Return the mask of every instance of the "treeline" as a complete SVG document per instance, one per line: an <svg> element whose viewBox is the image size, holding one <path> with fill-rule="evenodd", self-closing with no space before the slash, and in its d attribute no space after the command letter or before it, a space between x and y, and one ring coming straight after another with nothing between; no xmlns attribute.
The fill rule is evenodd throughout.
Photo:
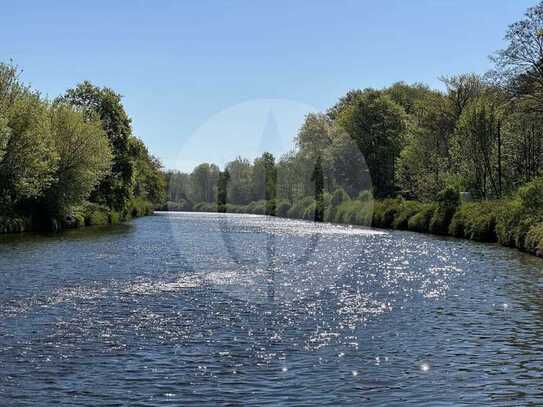
<svg viewBox="0 0 543 407"><path fill-rule="evenodd" d="M67 227L111 223L134 216L150 213L153 205L163 202L165 195L165 182L159 160L150 155L143 142L132 135L130 120L122 104L120 95L108 88L99 88L88 82L83 82L52 101L42 97L40 93L20 81L18 68L10 64L0 64L0 232L11 232L32 229L56 230Z"/></svg>
<svg viewBox="0 0 543 407"><path fill-rule="evenodd" d="M267 153L253 161L239 158L227 164L222 172L215 164L200 164L189 174L169 171L166 175L169 186L168 203L164 208L182 210L212 210L257 213L312 219L321 217L326 220L449 234L479 240L494 241L532 251L543 250L543 184L542 177L543 163L543 2L528 10L524 18L506 30L507 47L493 54L494 69L485 75L465 74L443 77L444 91L432 89L423 84L397 83L383 89L352 90L326 111L318 114L309 114L296 137L297 149L277 159Z"/></svg>

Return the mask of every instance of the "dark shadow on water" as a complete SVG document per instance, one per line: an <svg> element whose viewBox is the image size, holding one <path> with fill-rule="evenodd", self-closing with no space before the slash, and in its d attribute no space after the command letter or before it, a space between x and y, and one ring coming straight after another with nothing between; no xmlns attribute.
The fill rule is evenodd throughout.
<svg viewBox="0 0 543 407"><path fill-rule="evenodd" d="M129 223L120 223L113 225L109 225L91 226L54 233L52 232L29 232L9 234L4 234L0 235L0 250L7 247L13 247L23 245L46 244L68 240L85 241L94 241L106 237L126 235L132 232L135 227Z"/></svg>

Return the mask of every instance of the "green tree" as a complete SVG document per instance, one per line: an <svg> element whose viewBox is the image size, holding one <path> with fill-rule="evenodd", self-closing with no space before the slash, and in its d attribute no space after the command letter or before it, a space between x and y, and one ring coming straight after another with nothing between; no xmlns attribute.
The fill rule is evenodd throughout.
<svg viewBox="0 0 543 407"><path fill-rule="evenodd" d="M92 201L105 204L117 210L124 210L132 196L133 188L134 163L129 151L129 142L131 135L131 121L122 104L120 95L109 88L100 88L86 81L79 84L74 88L69 89L61 99L86 114L89 120L99 118L111 145L113 156L111 173L102 180L91 196Z"/></svg>
<svg viewBox="0 0 543 407"><path fill-rule="evenodd" d="M58 159L54 176L54 180L44 195L48 214L54 216L62 216L73 206L82 203L90 194L101 179L110 172L111 164L111 151L107 137L102 129L100 122L96 120L92 121L86 120L81 113L75 111L66 104L56 104L51 109L51 128L54 146Z"/></svg>
<svg viewBox="0 0 543 407"><path fill-rule="evenodd" d="M251 189L252 167L250 162L246 159L239 157L225 165L230 175L230 181L228 184L228 191L229 201L234 204L238 204L247 205L251 200Z"/></svg>
<svg viewBox="0 0 543 407"><path fill-rule="evenodd" d="M227 169L224 171L219 173L217 189L217 206L218 212L226 212L226 208L228 191L228 184L230 180L230 175Z"/></svg>
<svg viewBox="0 0 543 407"><path fill-rule="evenodd" d="M500 157L498 156L500 124L499 113L495 102L488 98L480 97L469 104L464 110L458 122L452 145L452 152L456 168L462 176L465 183L465 187L483 198L501 196L499 175L497 171Z"/></svg>
<svg viewBox="0 0 543 407"><path fill-rule="evenodd" d="M162 165L159 159L149 154L149 152L142 140L132 136L129 140L129 155L133 163L134 172L133 189L133 196L142 198L156 205L163 204L166 199L166 181L162 169Z"/></svg>
<svg viewBox="0 0 543 407"><path fill-rule="evenodd" d="M191 175L192 193L192 201L195 203L203 202L212 203L216 201L215 197L219 171L218 167L214 164L203 163L195 167Z"/></svg>
<svg viewBox="0 0 543 407"><path fill-rule="evenodd" d="M354 140L365 159L373 181L374 197L384 197L393 194L395 189L394 177L396 161L400 154L404 139L404 134L406 130L406 115L403 109L388 96L378 91L367 90L355 96L338 114L338 122Z"/></svg>
<svg viewBox="0 0 543 407"><path fill-rule="evenodd" d="M48 113L48 106L37 94L26 91L14 100L0 118L0 208L4 211L9 211L25 200L37 199L53 182L59 156L55 152Z"/></svg>
<svg viewBox="0 0 543 407"><path fill-rule="evenodd" d="M455 108L448 97L437 92L427 92L424 97L418 100L412 109L411 119L406 136L406 143L401 153L397 168L398 182L404 195L424 200L433 200L438 192L444 188L449 176L451 166L450 147L450 141L456 125L455 114Z"/></svg>

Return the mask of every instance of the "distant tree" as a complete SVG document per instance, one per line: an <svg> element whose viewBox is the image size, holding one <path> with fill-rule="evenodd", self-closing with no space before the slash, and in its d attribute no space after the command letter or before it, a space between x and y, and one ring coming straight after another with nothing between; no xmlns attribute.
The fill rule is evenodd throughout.
<svg viewBox="0 0 543 407"><path fill-rule="evenodd" d="M481 96L484 89L484 85L481 77L475 74L461 74L454 76L444 76L440 78L447 88L447 95L452 105L456 120L458 120L463 111L470 102Z"/></svg>
<svg viewBox="0 0 543 407"><path fill-rule="evenodd" d="M191 175L192 193L192 202L197 203L202 202L213 203L215 202L216 188L219 171L218 167L214 164L203 163L195 167Z"/></svg>
<svg viewBox="0 0 543 407"><path fill-rule="evenodd" d="M162 164L159 159L149 154L148 150L142 140L132 136L129 140L129 155L133 163L134 172L133 187L133 195L144 199L156 205L163 204L166 199L166 181L162 169Z"/></svg>
<svg viewBox="0 0 543 407"><path fill-rule="evenodd" d="M276 208L277 188L277 170L275 166L275 158L271 153L265 152L261 158L263 164L265 177L265 189L266 211L267 215L275 216L276 212Z"/></svg>
<svg viewBox="0 0 543 407"><path fill-rule="evenodd" d="M314 220L317 222L322 222L324 219L324 213L325 209L324 204L324 175L321 156L318 156L316 161L315 166L311 179L314 183L315 209Z"/></svg>
<svg viewBox="0 0 543 407"><path fill-rule="evenodd" d="M230 181L228 184L228 192L229 202L236 204L240 204L247 205L251 200L251 187L252 167L250 162L246 159L239 157L228 163L225 168L230 173Z"/></svg>
<svg viewBox="0 0 543 407"><path fill-rule="evenodd" d="M217 208L218 212L226 212L227 197L228 191L228 184L230 180L230 175L227 169L225 171L219 172L217 190Z"/></svg>

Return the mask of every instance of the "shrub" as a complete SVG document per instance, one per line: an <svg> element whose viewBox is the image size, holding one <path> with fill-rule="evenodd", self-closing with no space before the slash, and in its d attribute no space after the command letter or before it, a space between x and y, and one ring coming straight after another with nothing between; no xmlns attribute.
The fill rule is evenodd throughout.
<svg viewBox="0 0 543 407"><path fill-rule="evenodd" d="M543 253L543 222L531 226L526 236L525 245L525 249L529 252L541 256Z"/></svg>
<svg viewBox="0 0 543 407"><path fill-rule="evenodd" d="M127 213L124 217L139 217L149 215L153 212L151 203L145 199L139 198L134 198L129 201Z"/></svg>
<svg viewBox="0 0 543 407"><path fill-rule="evenodd" d="M438 205L430 221L429 229L430 233L444 235L448 233L450 224L460 202L460 194L454 189L449 187L438 193L436 199Z"/></svg>
<svg viewBox="0 0 543 407"><path fill-rule="evenodd" d="M309 205L305 207L302 217L305 220L315 220L316 205L316 201L312 199L310 204Z"/></svg>
<svg viewBox="0 0 543 407"><path fill-rule="evenodd" d="M520 204L525 211L532 214L539 213L543 212L543 177L539 177L530 182L519 189L516 194L516 198L519 200Z"/></svg>
<svg viewBox="0 0 543 407"><path fill-rule="evenodd" d="M14 217L0 216L0 233L17 233L27 231L30 227L30 220L26 218L18 217Z"/></svg>
<svg viewBox="0 0 543 407"><path fill-rule="evenodd" d="M387 228L391 227L392 223L395 219L396 215L399 211L402 200L395 198L391 199L385 199L381 201L376 201L373 209L372 226L377 227L383 228Z"/></svg>
<svg viewBox="0 0 543 407"><path fill-rule="evenodd" d="M342 203L351 199L344 189L340 187L335 190L332 195L331 199L331 203L332 207L336 207L340 205Z"/></svg>
<svg viewBox="0 0 543 407"><path fill-rule="evenodd" d="M104 225L109 223L109 214L110 210L108 207L94 203L87 202L82 206L82 210L84 214L84 221L85 225L89 226L96 225Z"/></svg>
<svg viewBox="0 0 543 407"><path fill-rule="evenodd" d="M200 202L196 204L195 204L192 209L197 212L216 212L216 208L217 209L215 204L213 204L205 202Z"/></svg>
<svg viewBox="0 0 543 407"><path fill-rule="evenodd" d="M422 209L423 205L419 202L415 201L403 201L400 205L391 224L394 229L407 230L408 228L408 220Z"/></svg>
<svg viewBox="0 0 543 407"><path fill-rule="evenodd" d="M260 200L255 202L251 202L249 205L249 209L252 214L255 214L262 215L266 214L267 203L266 200Z"/></svg>
<svg viewBox="0 0 543 407"><path fill-rule="evenodd" d="M435 204L422 204L421 209L414 215L409 218L408 223L408 230L424 233L429 231L429 227L431 219L436 208Z"/></svg>
<svg viewBox="0 0 543 407"><path fill-rule="evenodd" d="M460 206L454 215L449 226L449 233L454 236L467 238L471 240L490 242L497 242L496 229L496 222L499 205L497 202L489 201L466 203Z"/></svg>
<svg viewBox="0 0 543 407"><path fill-rule="evenodd" d="M295 202L291 207L287 213L288 218L303 219L304 217L305 212L306 208L312 204L314 200L312 197L308 196L305 197L300 199Z"/></svg>
<svg viewBox="0 0 543 407"><path fill-rule="evenodd" d="M112 210L111 210L109 214L109 223L114 224L119 223L121 220L121 215L119 212Z"/></svg>
<svg viewBox="0 0 543 407"><path fill-rule="evenodd" d="M191 211L193 206L191 202L187 200L182 199L179 201L169 201L164 204L165 205L160 206L160 210L173 211Z"/></svg>
<svg viewBox="0 0 543 407"><path fill-rule="evenodd" d="M327 206L325 209L324 219L334 222L337 222L337 217L336 215L337 209L343 202L350 201L350 197L344 189L340 187L335 190L327 200Z"/></svg>
<svg viewBox="0 0 543 407"><path fill-rule="evenodd" d="M465 237L465 233L464 228L465 219L463 215L465 213L461 210L457 210L453 216L449 225L448 231L449 235L460 238Z"/></svg>
<svg viewBox="0 0 543 407"><path fill-rule="evenodd" d="M284 200L286 201L281 201L277 206L277 216L282 217L287 217L288 215L288 211L290 210L291 206L291 205L288 201Z"/></svg>
<svg viewBox="0 0 543 407"><path fill-rule="evenodd" d="M276 216L277 206L277 202L275 199L272 199L265 201L265 214L271 216Z"/></svg>

